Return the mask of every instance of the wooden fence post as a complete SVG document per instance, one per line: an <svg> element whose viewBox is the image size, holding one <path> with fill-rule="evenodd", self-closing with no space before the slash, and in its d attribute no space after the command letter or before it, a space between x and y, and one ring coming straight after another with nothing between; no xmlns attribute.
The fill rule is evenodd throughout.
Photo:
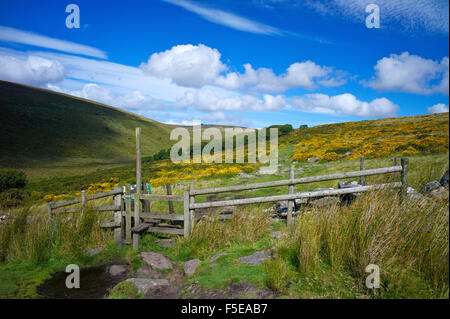
<svg viewBox="0 0 450 319"><path fill-rule="evenodd" d="M360 159L360 169L361 171L364 170L364 156L361 156ZM360 176L360 185L364 186L364 176Z"/></svg>
<svg viewBox="0 0 450 319"><path fill-rule="evenodd" d="M294 203L292 200L289 200L288 203L287 223L287 226L290 226L292 222L292 214ZM292 164L290 167L290 175L289 179L293 181L294 177L294 167ZM288 192L289 194L293 194L294 192L294 184L292 184L288 186Z"/></svg>
<svg viewBox="0 0 450 319"><path fill-rule="evenodd" d="M399 176L398 172L395 172L394 175L394 180L395 182L399 182ZM398 157L394 157L394 166L398 166Z"/></svg>
<svg viewBox="0 0 450 319"><path fill-rule="evenodd" d="M408 183L408 175L409 163L409 159L407 158L401 158L401 164L402 168L401 175L401 181L402 185L401 188L403 197L406 197L407 193Z"/></svg>
<svg viewBox="0 0 450 319"><path fill-rule="evenodd" d="M114 222L115 226L114 231L114 240L118 246L119 247L123 246L122 245L123 237L123 225L124 227L122 212L122 196L119 194L114 197L114 202L115 206L119 206L120 210L114 212ZM120 187L116 187L115 190L121 189L120 188ZM119 224L119 226L116 225Z"/></svg>
<svg viewBox="0 0 450 319"><path fill-rule="evenodd" d="M50 222L52 222L52 216L53 218L52 213L52 209L51 204L47 204L47 214Z"/></svg>
<svg viewBox="0 0 450 319"><path fill-rule="evenodd" d="M172 200L168 200L169 213L172 214L176 213L174 211L173 203ZM166 183L166 189L167 195L172 195L171 185L170 183Z"/></svg>
<svg viewBox="0 0 450 319"><path fill-rule="evenodd" d="M134 226L138 226L140 223L141 200L139 196L142 192L141 193L142 182L141 159L141 128L137 127L136 130L136 192L137 196L135 198L135 203Z"/></svg>
<svg viewBox="0 0 450 319"><path fill-rule="evenodd" d="M190 218L189 227L189 235L191 234L195 225L195 211L194 209L190 209L189 212L189 220ZM190 188L189 192L190 194L189 201L189 205L195 203L195 196L193 195L194 187L194 181L191 181L190 184Z"/></svg>
<svg viewBox="0 0 450 319"><path fill-rule="evenodd" d="M190 236L190 219L189 200L189 190L185 189L187 190L184 190L184 236L187 240Z"/></svg>
<svg viewBox="0 0 450 319"><path fill-rule="evenodd" d="M124 194L125 200L125 211L126 209L125 216L125 237L128 242L131 242L131 224L132 220L131 201L131 188L130 184L126 184L125 187L125 196Z"/></svg>

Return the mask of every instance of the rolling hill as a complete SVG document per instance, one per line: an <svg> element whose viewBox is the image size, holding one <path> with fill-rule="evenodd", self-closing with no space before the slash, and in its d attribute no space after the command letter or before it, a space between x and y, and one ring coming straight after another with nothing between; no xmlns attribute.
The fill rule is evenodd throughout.
<svg viewBox="0 0 450 319"><path fill-rule="evenodd" d="M111 163L131 160L135 153L135 127L142 127L142 152L144 156L152 155L162 149L168 148L170 143L169 138L171 130L174 126L164 124L109 106L79 98L46 90L8 82L0 81L0 166L13 167L22 167L39 166L49 162L85 162Z"/></svg>

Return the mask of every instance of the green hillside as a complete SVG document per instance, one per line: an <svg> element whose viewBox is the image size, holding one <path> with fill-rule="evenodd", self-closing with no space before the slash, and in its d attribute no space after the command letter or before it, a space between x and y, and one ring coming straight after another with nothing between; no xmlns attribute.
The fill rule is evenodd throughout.
<svg viewBox="0 0 450 319"><path fill-rule="evenodd" d="M135 127L142 127L142 148L144 156L153 154L164 148L168 148L170 131L173 126L160 123L102 104L50 91L8 82L0 81L0 116L1 120L0 133L0 166L17 167L46 166L46 162L87 163L110 163L127 161L133 158L135 150Z"/></svg>

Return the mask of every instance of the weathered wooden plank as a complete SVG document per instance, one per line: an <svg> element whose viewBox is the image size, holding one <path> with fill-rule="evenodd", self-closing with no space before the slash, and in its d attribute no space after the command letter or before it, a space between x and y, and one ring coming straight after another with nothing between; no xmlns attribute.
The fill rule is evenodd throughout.
<svg viewBox="0 0 450 319"><path fill-rule="evenodd" d="M86 196L86 201L102 198L119 194L123 193L122 189L116 189L118 190L114 190L106 192L99 193L88 196ZM82 201L81 197L79 197L74 199L62 202L60 202L49 204L50 205L52 209L68 206L76 204L83 202Z"/></svg>
<svg viewBox="0 0 450 319"><path fill-rule="evenodd" d="M401 177L401 183L403 197L407 195L408 181L409 160L408 158L401 158L401 164L402 168Z"/></svg>
<svg viewBox="0 0 450 319"><path fill-rule="evenodd" d="M142 223L132 228L131 231L133 233L140 233L148 229L151 225L152 224L148 223L144 222L145 223Z"/></svg>
<svg viewBox="0 0 450 319"><path fill-rule="evenodd" d="M173 228L157 227L150 227L145 231L148 232L152 232L165 234L176 235L182 235L184 234L184 230L182 229Z"/></svg>
<svg viewBox="0 0 450 319"><path fill-rule="evenodd" d="M360 170L363 171L364 171L364 158L365 160L364 156L361 156L360 159ZM364 176L360 176L360 182L359 184L363 186L364 186Z"/></svg>
<svg viewBox="0 0 450 319"><path fill-rule="evenodd" d="M192 191L191 195L211 194L216 193L220 193L232 191L238 191L243 190L264 188L282 186L286 186L292 184L301 184L324 181L351 178L363 176L379 175L383 174L387 174L397 172L402 172L402 166L393 166L391 167L381 168L364 170L326 175L297 178L292 180L284 180L268 182L250 184L244 185L237 185L233 186L223 187L204 189L197 189Z"/></svg>
<svg viewBox="0 0 450 319"><path fill-rule="evenodd" d="M195 213L194 209L190 208L189 213L189 235L190 233L191 235L195 225ZM194 181L191 181L190 183L189 196L189 201L190 205L193 204L195 204L195 197L193 194L195 190L194 185Z"/></svg>
<svg viewBox="0 0 450 319"><path fill-rule="evenodd" d="M166 214L148 213L142 213L141 216L143 218L155 219L164 220L177 220L181 221L184 220L184 216L183 215L175 214Z"/></svg>
<svg viewBox="0 0 450 319"><path fill-rule="evenodd" d="M330 190L311 192L302 192L293 194L279 195L269 196L265 197L249 198L232 200L198 203L190 203L190 209L220 207L232 205L242 205L258 203L271 202L278 201L299 199L304 198L310 198L326 196L333 196L346 194L353 193L358 193L363 192L374 189L378 189L388 187L400 187L403 185L400 183L390 183L386 184L381 184L342 189Z"/></svg>
<svg viewBox="0 0 450 319"><path fill-rule="evenodd" d="M183 196L169 195L151 194L144 194L136 195L138 194L134 195L137 196L141 199L148 200L153 200L172 201L180 201L180 202L184 201L184 197Z"/></svg>
<svg viewBox="0 0 450 319"><path fill-rule="evenodd" d="M170 214L174 214L175 212L174 213L173 201L171 200L168 201L169 212ZM166 183L166 189L167 195L171 196L172 194L171 185L170 183ZM184 201L184 198L183 199Z"/></svg>
<svg viewBox="0 0 450 319"><path fill-rule="evenodd" d="M91 209L95 211L116 211L120 210L120 206L116 206L115 205L111 206L104 206L92 207L88 208ZM80 207L76 208L63 208L52 210L52 213L72 213L81 212L82 208Z"/></svg>
<svg viewBox="0 0 450 319"><path fill-rule="evenodd" d="M287 222L287 226L290 226L292 222L293 200L292 202L292 200L288 202L288 207ZM292 180L295 178L294 171L294 167L292 164L290 167L290 180ZM289 194L293 194L294 192L294 185L292 184L288 186L288 192Z"/></svg>
<svg viewBox="0 0 450 319"><path fill-rule="evenodd" d="M121 227L121 223L119 222L111 221L113 222L105 222L101 223L100 227L101 226L103 228L116 228Z"/></svg>
<svg viewBox="0 0 450 319"><path fill-rule="evenodd" d="M125 216L125 238L126 240L131 241L132 237L131 230L131 220L132 216L131 207L131 199L130 195L131 191L131 187L130 184L126 184L125 189L125 211L126 209Z"/></svg>
<svg viewBox="0 0 450 319"><path fill-rule="evenodd" d="M136 195L134 204L135 206L134 218L134 222L136 226L140 224L141 203L140 199L142 183L141 157L141 128L137 126L136 131Z"/></svg>
<svg viewBox="0 0 450 319"><path fill-rule="evenodd" d="M184 216L183 214L184 220L184 236L187 240L189 238L190 234L190 228L189 201L189 190L184 190Z"/></svg>

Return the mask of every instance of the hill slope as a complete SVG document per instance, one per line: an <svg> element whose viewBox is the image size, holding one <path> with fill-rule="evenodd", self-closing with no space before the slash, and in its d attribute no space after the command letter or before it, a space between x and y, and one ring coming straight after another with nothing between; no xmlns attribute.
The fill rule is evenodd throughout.
<svg viewBox="0 0 450 319"><path fill-rule="evenodd" d="M302 161L315 157L331 161L339 159L355 159L362 155L368 158L380 158L397 155L402 156L408 156L422 154L435 154L449 152L449 113L436 114L373 120L324 125L302 129L296 129L280 139L280 146L293 145L293 160Z"/></svg>
<svg viewBox="0 0 450 319"><path fill-rule="evenodd" d="M8 82L0 81L0 165L7 166L14 166L39 165L46 161L79 159L105 161L120 161L132 159L135 153L135 127L142 127L142 145L143 155L150 155L168 147L170 131L173 126L154 121L105 105L46 90Z"/></svg>

